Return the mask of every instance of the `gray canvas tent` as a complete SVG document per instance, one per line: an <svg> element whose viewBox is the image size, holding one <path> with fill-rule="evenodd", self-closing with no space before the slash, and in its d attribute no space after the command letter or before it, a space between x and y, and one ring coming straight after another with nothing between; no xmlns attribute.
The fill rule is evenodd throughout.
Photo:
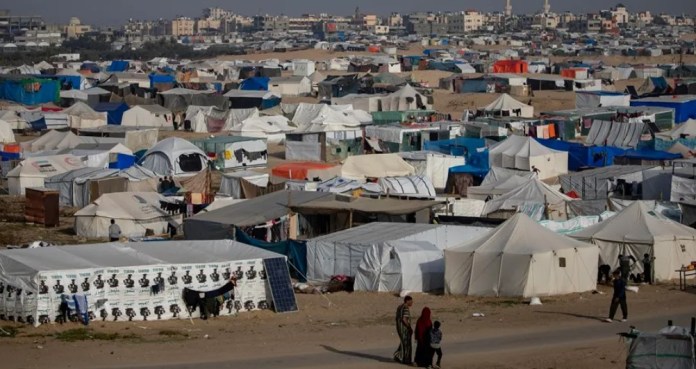
<svg viewBox="0 0 696 369"><path fill-rule="evenodd" d="M442 250L460 243L462 239L473 238L483 235L490 231L490 228L425 224L395 223L387 223L375 222L327 235L307 240L307 279L313 281L327 281L334 275L342 275L355 276L360 273L358 269L362 262L365 252L389 243L406 241L427 242Z"/></svg>
<svg viewBox="0 0 696 369"><path fill-rule="evenodd" d="M222 315L235 314L241 310L253 310L270 306L271 296L267 292L267 281L257 274L264 269L264 259L281 258L285 256L229 240L199 242L179 241L115 243L9 250L0 250L0 283L7 291L0 296L0 313L10 320L37 325L57 322L62 296L82 295L86 297L89 313L95 318L112 321L139 321L189 318L182 296L183 287L206 292L227 284L227 276L236 271L241 272L234 301L229 299L223 306ZM150 287L161 282L165 284L165 289L153 294Z"/></svg>

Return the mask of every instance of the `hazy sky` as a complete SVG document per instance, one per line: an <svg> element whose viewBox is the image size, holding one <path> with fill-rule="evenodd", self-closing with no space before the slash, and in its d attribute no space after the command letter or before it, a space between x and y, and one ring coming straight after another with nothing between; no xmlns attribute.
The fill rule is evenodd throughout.
<svg viewBox="0 0 696 369"><path fill-rule="evenodd" d="M368 13L387 14L393 10L404 13L423 10L456 10L475 9L483 11L502 10L505 0L354 0L259 0L252 1L216 0L21 0L0 0L0 9L9 9L14 15L42 15L49 23L66 23L71 16L77 16L85 23L100 25L123 24L128 18L141 19L171 18L177 15L199 16L205 7L217 6L245 15L253 15L259 13L298 15L304 13L312 13L327 12L337 14L352 14L356 6L360 7L361 12ZM696 0L623 0L629 11L648 10L654 13L664 12L675 14L696 14ZM610 0L550 0L553 11L560 12L568 10L582 12L594 11L607 8L619 2ZM515 13L532 12L542 7L544 0L511 0Z"/></svg>

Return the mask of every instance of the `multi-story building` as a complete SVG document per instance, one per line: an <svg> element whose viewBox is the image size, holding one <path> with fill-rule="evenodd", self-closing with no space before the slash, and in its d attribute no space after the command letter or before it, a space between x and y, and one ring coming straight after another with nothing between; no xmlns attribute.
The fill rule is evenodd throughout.
<svg viewBox="0 0 696 369"><path fill-rule="evenodd" d="M390 33L390 27L386 25L374 25L369 28L369 29L373 34L378 35L386 35Z"/></svg>
<svg viewBox="0 0 696 369"><path fill-rule="evenodd" d="M404 16L404 23L407 33L411 34L428 35L444 35L448 33L447 15L439 13L438 14L421 12L417 12Z"/></svg>
<svg viewBox="0 0 696 369"><path fill-rule="evenodd" d="M469 10L450 14L447 18L448 32L452 34L462 34L476 31L482 28L484 24L484 15L476 10Z"/></svg>
<svg viewBox="0 0 696 369"><path fill-rule="evenodd" d="M38 16L19 16L11 15L9 10L0 10L0 39L4 41L12 41L15 35L21 34L25 30L45 30L46 25L42 17Z"/></svg>
<svg viewBox="0 0 696 369"><path fill-rule="evenodd" d="M630 15L628 12L626 7L622 4L618 4L617 6L611 9L611 16L615 21L617 25L624 25L628 23L629 21Z"/></svg>
<svg viewBox="0 0 696 369"><path fill-rule="evenodd" d="M402 27L404 24L403 17L398 13L391 13L387 20L387 25L390 27Z"/></svg>
<svg viewBox="0 0 696 369"><path fill-rule="evenodd" d="M220 18L208 18L198 19L195 22L195 29L196 33L200 34L214 32L220 32L222 24L224 20Z"/></svg>
<svg viewBox="0 0 696 369"><path fill-rule="evenodd" d="M65 29L64 33L68 39L73 38L78 38L92 31L92 27L89 25L82 25L80 19L76 17L72 17L69 22Z"/></svg>
<svg viewBox="0 0 696 369"><path fill-rule="evenodd" d="M375 26L379 24L379 18L378 16L373 14L368 14L370 15L362 15L362 19L361 24L363 29L370 29Z"/></svg>
<svg viewBox="0 0 696 369"><path fill-rule="evenodd" d="M254 31L259 32L288 32L289 28L289 17L285 16L256 15L253 19L253 23L252 27Z"/></svg>
<svg viewBox="0 0 696 369"><path fill-rule="evenodd" d="M637 13L636 18L637 16L637 21L640 22L644 24L649 24L653 23L653 17L650 11L643 11L645 12L641 12Z"/></svg>
<svg viewBox="0 0 696 369"><path fill-rule="evenodd" d="M178 17L171 21L167 30L166 34L176 37L182 36L195 35L195 26L196 22L192 19L187 17Z"/></svg>
<svg viewBox="0 0 696 369"><path fill-rule="evenodd" d="M602 28L602 18L598 15L600 14L588 14L586 24L586 31L589 32L600 32Z"/></svg>
<svg viewBox="0 0 696 369"><path fill-rule="evenodd" d="M233 16L232 12L229 11L224 9L215 7L210 7L212 8L208 8L204 9L203 13L205 18L216 19L222 19L227 18Z"/></svg>

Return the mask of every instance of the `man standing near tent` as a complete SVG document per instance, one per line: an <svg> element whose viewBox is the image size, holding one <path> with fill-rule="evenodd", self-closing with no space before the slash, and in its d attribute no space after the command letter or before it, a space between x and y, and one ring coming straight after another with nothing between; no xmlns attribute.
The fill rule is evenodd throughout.
<svg viewBox="0 0 696 369"><path fill-rule="evenodd" d="M619 269L621 274L621 278L627 283L630 276L630 273L634 262L635 264L636 260L632 255L618 255L619 263Z"/></svg>
<svg viewBox="0 0 696 369"><path fill-rule="evenodd" d="M623 322L627 321L628 313L626 297L626 282L622 277L621 279L619 271L614 271L613 276L614 279L613 284L613 292L612 301L610 307L609 317L604 321L612 323L617 309L620 304L623 317L621 321Z"/></svg>
<svg viewBox="0 0 696 369"><path fill-rule="evenodd" d="M643 281L647 283L652 284L652 261L653 259L647 252L642 260L644 272L643 275Z"/></svg>
<svg viewBox="0 0 696 369"><path fill-rule="evenodd" d="M111 219L109 229L109 236L110 242L114 242L119 241L121 235L121 231L119 226L116 224L114 219Z"/></svg>
<svg viewBox="0 0 696 369"><path fill-rule="evenodd" d="M412 338L413 331L411 327L410 307L413 305L413 300L411 296L406 296L403 303L398 308L396 314L396 329L400 340L400 344L394 355L394 360L403 364L412 365Z"/></svg>

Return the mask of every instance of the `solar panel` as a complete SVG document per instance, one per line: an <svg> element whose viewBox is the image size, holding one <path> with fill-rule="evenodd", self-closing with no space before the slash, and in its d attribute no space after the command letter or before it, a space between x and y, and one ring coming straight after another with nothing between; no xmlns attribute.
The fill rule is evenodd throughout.
<svg viewBox="0 0 696 369"><path fill-rule="evenodd" d="M293 288L291 282L288 267L285 258L273 258L263 260L272 298L274 309L277 313L292 312L298 310L297 304Z"/></svg>

